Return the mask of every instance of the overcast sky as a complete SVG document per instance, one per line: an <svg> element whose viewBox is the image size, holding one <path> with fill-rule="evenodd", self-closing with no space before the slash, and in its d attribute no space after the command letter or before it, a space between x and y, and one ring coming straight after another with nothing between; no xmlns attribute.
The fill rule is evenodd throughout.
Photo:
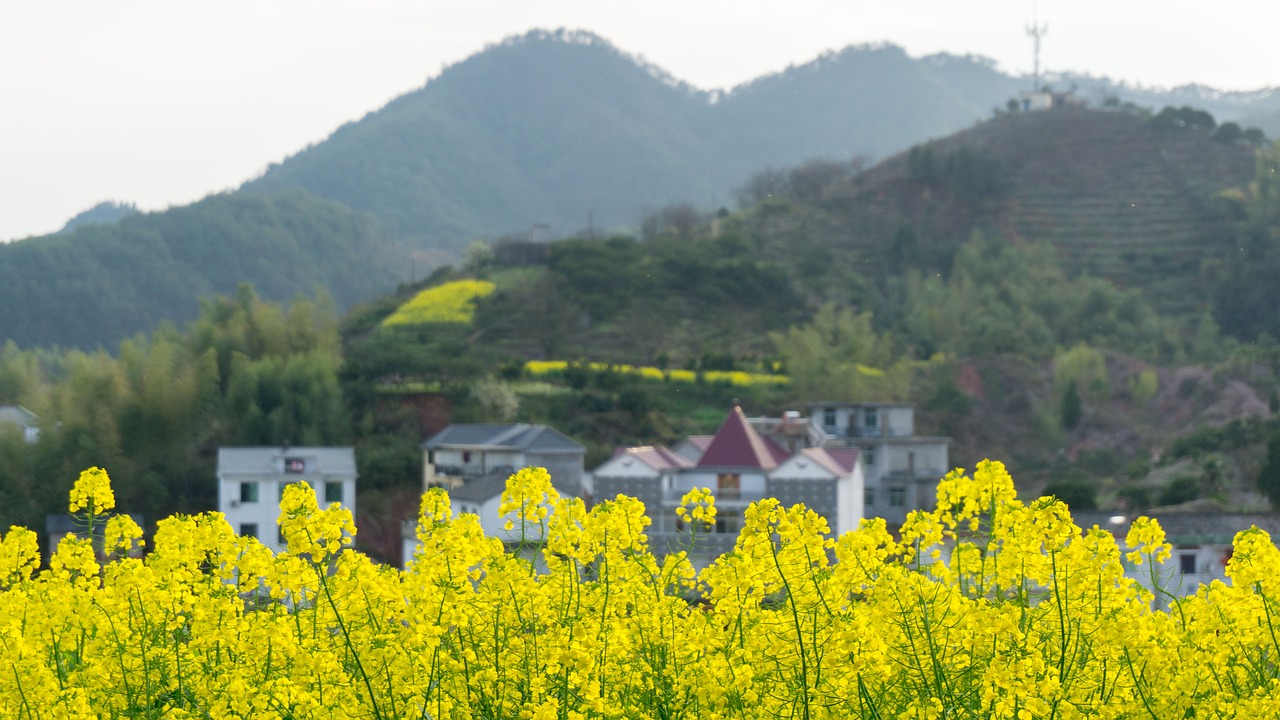
<svg viewBox="0 0 1280 720"><path fill-rule="evenodd" d="M1031 69L1031 44L1023 30L1034 14L1050 27L1041 49L1046 70L1087 72L1147 85L1204 84L1225 89L1253 89L1280 84L1280 64L1274 56L1274 32L1280 25L1280 2L1209 3L1160 0L1027 0L646 0L627 3L597 0L219 0L215 2L160 0L3 0L0 4L0 240L54 231L72 215L103 200L130 201L145 209L160 209L228 189L402 93L418 87L442 69L500 39L538 27L586 29L702 88L724 88L853 43L890 41L916 56L942 51L988 55L1007 71L1023 74Z"/></svg>

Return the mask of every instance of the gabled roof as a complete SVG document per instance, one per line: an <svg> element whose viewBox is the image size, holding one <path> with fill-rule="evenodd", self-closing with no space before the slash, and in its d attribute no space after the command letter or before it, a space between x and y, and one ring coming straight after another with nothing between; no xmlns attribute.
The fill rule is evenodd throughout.
<svg viewBox="0 0 1280 720"><path fill-rule="evenodd" d="M664 470L668 469L693 467L695 463L690 459L680 455L665 446L639 446L641 447L621 448L617 455L628 455L644 463L655 470Z"/></svg>
<svg viewBox="0 0 1280 720"><path fill-rule="evenodd" d="M838 449L834 448L807 448L801 452L806 457L835 475L840 476L847 475L852 472L857 460L858 450L853 448Z"/></svg>
<svg viewBox="0 0 1280 720"><path fill-rule="evenodd" d="M751 426L740 407L735 406L726 418L699 461L697 467L729 467L758 468L764 470L772 470L788 456L785 450L761 437Z"/></svg>
<svg viewBox="0 0 1280 720"><path fill-rule="evenodd" d="M858 448L815 448L819 449L833 460L836 464L845 474L853 471L858 460L859 452Z"/></svg>
<svg viewBox="0 0 1280 720"><path fill-rule="evenodd" d="M34 413L19 405L0 405L0 421L9 422L22 426L34 426L37 422L38 418Z"/></svg>
<svg viewBox="0 0 1280 720"><path fill-rule="evenodd" d="M541 453L585 454L585 447L546 425L517 424L453 424L421 444L424 449L432 450L441 449L512 450Z"/></svg>
<svg viewBox="0 0 1280 720"><path fill-rule="evenodd" d="M820 448L806 448L782 463L770 473L770 477L776 479L790 477L796 470L807 468L809 463L836 479L849 476L857 464L858 452L856 448Z"/></svg>
<svg viewBox="0 0 1280 720"><path fill-rule="evenodd" d="M715 436L713 435L692 435L685 438L684 442L696 448L701 452L705 452L710 445Z"/></svg>
<svg viewBox="0 0 1280 720"><path fill-rule="evenodd" d="M499 497L506 488L509 473L491 473L485 477L468 481L459 487L448 491L451 500L456 500L483 503L495 497Z"/></svg>
<svg viewBox="0 0 1280 720"><path fill-rule="evenodd" d="M217 473L219 477L235 475L284 475L289 474L312 475L349 475L354 477L357 473L353 447L294 447L268 446L264 447L223 447L218 450ZM302 464L293 466L290 471L286 472L285 459L300 459Z"/></svg>

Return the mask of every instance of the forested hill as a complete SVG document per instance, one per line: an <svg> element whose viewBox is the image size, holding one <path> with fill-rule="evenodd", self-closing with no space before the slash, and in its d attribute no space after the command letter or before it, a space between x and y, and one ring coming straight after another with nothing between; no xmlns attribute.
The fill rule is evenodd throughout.
<svg viewBox="0 0 1280 720"><path fill-rule="evenodd" d="M252 191L296 186L376 215L414 246L455 255L473 239L525 231L531 224L548 223L554 236L573 234L592 222L598 230L638 225L643 212L678 201L705 208L733 206L733 190L750 174L770 166L791 166L811 158L885 157L927 139L949 135L989 116L1027 86L1027 79L1008 76L981 58L938 55L918 59L891 45L853 47L716 94L692 88L585 32L534 32L505 41L445 70L439 77L268 170L244 187ZM1212 94L1187 88L1168 93L1128 88L1103 79L1070 77L1060 83L1096 105L1109 96L1157 107L1169 101L1207 108L1222 120L1249 116L1254 125L1280 110L1280 93Z"/></svg>
<svg viewBox="0 0 1280 720"><path fill-rule="evenodd" d="M0 342L11 340L23 346L105 347L113 350L122 338L153 329L163 321L183 322L197 316L201 299L217 294L232 295L240 283L251 283L264 297L282 301L324 290L341 308L387 290L409 277L403 273L403 254L372 218L295 190L276 195L217 195L187 206L161 212L129 215L110 225L88 224L57 234L0 245Z"/></svg>
<svg viewBox="0 0 1280 720"><path fill-rule="evenodd" d="M1256 147L1214 127L1206 114L1190 112L1204 126L1188 127L1171 114L1154 117L1070 107L1048 111L1005 115L940 140L920 145L828 190L815 209L841 232L828 242L852 245L863 261L888 272L900 267L946 271L955 248L975 230L1020 242L1049 242L1065 272L1105 278L1124 288L1140 289L1165 310L1181 313L1206 308L1206 274L1231 245L1231 221L1236 211L1220 192L1245 186L1256 174ZM812 230L795 244L827 239ZM771 222L767 213L758 216L765 225Z"/></svg>

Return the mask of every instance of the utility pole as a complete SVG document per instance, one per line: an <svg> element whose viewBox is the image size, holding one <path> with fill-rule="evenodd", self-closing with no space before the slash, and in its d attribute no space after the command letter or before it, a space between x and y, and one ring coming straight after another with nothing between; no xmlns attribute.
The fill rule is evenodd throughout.
<svg viewBox="0 0 1280 720"><path fill-rule="evenodd" d="M1041 88L1040 81L1040 39L1048 33L1048 24L1038 24L1033 18L1033 22L1026 26L1026 34L1033 39L1034 52L1033 59L1033 65L1034 69L1033 76L1033 92L1040 92Z"/></svg>

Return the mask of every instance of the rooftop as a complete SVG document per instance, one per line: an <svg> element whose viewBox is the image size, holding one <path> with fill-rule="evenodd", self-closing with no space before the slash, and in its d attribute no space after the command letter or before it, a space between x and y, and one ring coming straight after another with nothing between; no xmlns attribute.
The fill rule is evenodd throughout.
<svg viewBox="0 0 1280 720"><path fill-rule="evenodd" d="M585 454L585 447L552 428L542 425L516 424L452 424L423 443L422 448L430 450L443 449L486 449L519 450L529 452L548 453Z"/></svg>

